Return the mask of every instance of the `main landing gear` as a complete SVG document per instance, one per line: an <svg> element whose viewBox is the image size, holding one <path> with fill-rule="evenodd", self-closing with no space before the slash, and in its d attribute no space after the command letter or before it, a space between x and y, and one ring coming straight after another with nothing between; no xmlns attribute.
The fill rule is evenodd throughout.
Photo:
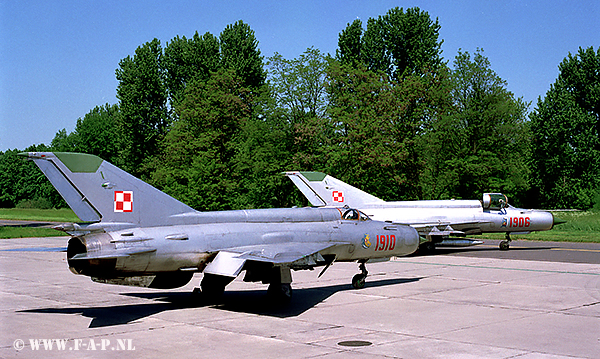
<svg viewBox="0 0 600 359"><path fill-rule="evenodd" d="M272 283L268 285L267 295L273 299L279 301L287 302L291 300L292 294L292 288L290 283Z"/></svg>
<svg viewBox="0 0 600 359"><path fill-rule="evenodd" d="M234 278L206 273L205 273L201 282L201 292L206 300L210 302L214 302L219 300L222 296L224 292L226 285L230 283ZM194 293L199 293L195 288Z"/></svg>
<svg viewBox="0 0 600 359"><path fill-rule="evenodd" d="M361 271L361 273L355 275L352 279L352 286L356 289L360 289L364 288L366 280L367 274L368 276L368 271L366 270L365 261L361 261L359 267Z"/></svg>
<svg viewBox="0 0 600 359"><path fill-rule="evenodd" d="M292 295L292 289L291 284L292 280L291 271L289 267L277 266L272 268L271 272L270 281L268 288L267 293L270 298L280 302L290 302Z"/></svg>
<svg viewBox="0 0 600 359"><path fill-rule="evenodd" d="M274 266L269 268L254 267L255 273L248 268L244 281L249 282L254 282L261 281L265 284L269 284L267 291L268 297L279 302L290 302L292 295L292 288L291 284L292 280L291 271L290 267L280 266ZM221 298L227 285L235 278L226 276L204 273L203 277L200 284L200 288L195 288L193 293L197 294L201 293L204 299L209 303L217 303Z"/></svg>
<svg viewBox="0 0 600 359"><path fill-rule="evenodd" d="M499 247L499 249L505 251L509 249L509 244L512 240L510 237L510 235L507 231L505 235L505 240L500 242Z"/></svg>

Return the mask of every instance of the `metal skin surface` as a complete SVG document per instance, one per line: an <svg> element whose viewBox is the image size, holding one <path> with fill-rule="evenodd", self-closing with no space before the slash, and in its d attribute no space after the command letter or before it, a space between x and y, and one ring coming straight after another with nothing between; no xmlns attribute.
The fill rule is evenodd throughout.
<svg viewBox="0 0 600 359"><path fill-rule="evenodd" d="M482 242L468 239L455 239L451 237L496 232L507 233L507 240L501 244L501 249L508 249L509 233L520 234L551 229L558 223L550 212L538 210L516 208L508 204L505 195L485 193L482 201L474 200L440 200L418 201L399 201L387 202L321 172L293 172L285 173L314 206L327 207L344 205L359 209L375 220L406 224L416 229L425 240L424 245L432 249L434 245L467 246L483 243Z"/></svg>
<svg viewBox="0 0 600 359"><path fill-rule="evenodd" d="M374 221L364 214L349 208L295 208L200 212L195 210L105 161L91 155L42 152L32 152L19 154L35 162L75 212L85 223L68 223L55 227L72 235L67 248L67 260L72 273L90 276L95 282L161 288L176 288L188 283L194 272L203 272L202 291L212 295L221 293L227 284L242 272L246 272L244 280L270 283L269 291L287 299L291 294L291 270L313 269L320 266L327 268L335 261L359 261L361 271L352 282L356 288L362 287L367 274L364 264L368 261L412 254L419 245L419 234L410 226Z"/></svg>

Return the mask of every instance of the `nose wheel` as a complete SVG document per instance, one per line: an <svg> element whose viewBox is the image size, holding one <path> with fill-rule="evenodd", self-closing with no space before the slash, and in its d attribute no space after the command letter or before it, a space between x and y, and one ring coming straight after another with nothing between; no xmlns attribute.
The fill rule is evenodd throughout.
<svg viewBox="0 0 600 359"><path fill-rule="evenodd" d="M360 263L359 268L361 271L361 273L355 275L352 279L352 284L353 288L357 289L361 289L364 288L366 282L366 278L368 274L368 272L366 269L365 263L364 261Z"/></svg>
<svg viewBox="0 0 600 359"><path fill-rule="evenodd" d="M510 234L507 232L505 236L505 240L500 242L499 247L500 250L505 251L509 249L509 243L512 241L510 237Z"/></svg>

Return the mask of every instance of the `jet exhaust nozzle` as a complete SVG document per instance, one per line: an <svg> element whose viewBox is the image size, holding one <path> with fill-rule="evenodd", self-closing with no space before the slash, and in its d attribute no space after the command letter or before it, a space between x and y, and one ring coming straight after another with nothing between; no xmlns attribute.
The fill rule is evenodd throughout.
<svg viewBox="0 0 600 359"><path fill-rule="evenodd" d="M111 237L106 234L78 237L73 237L69 240L67 248L67 262L72 273L81 275L94 276L110 275L115 272L116 264L116 258L90 258L88 254L101 251L104 242L109 242Z"/></svg>

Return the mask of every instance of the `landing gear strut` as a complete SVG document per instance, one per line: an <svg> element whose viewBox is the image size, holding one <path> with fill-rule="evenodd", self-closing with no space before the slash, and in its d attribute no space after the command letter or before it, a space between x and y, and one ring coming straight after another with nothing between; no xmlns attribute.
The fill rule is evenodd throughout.
<svg viewBox="0 0 600 359"><path fill-rule="evenodd" d="M226 285L230 283L234 278L211 274L205 273L201 282L201 291L206 299L210 301L217 301L220 299L224 292ZM197 289L193 291L198 292Z"/></svg>
<svg viewBox="0 0 600 359"><path fill-rule="evenodd" d="M507 231L505 235L505 240L500 242L499 247L499 249L505 251L509 249L509 244L512 240L510 237L510 235Z"/></svg>
<svg viewBox="0 0 600 359"><path fill-rule="evenodd" d="M270 283L268 287L267 294L273 299L278 301L289 302L292 296L292 289L291 284L292 280L291 271L289 267L274 267L271 274Z"/></svg>
<svg viewBox="0 0 600 359"><path fill-rule="evenodd" d="M356 289L360 289L364 288L367 275L368 275L368 271L366 270L365 261L361 261L363 262L360 262L359 268L361 271L361 273L355 275L352 279L352 286Z"/></svg>

